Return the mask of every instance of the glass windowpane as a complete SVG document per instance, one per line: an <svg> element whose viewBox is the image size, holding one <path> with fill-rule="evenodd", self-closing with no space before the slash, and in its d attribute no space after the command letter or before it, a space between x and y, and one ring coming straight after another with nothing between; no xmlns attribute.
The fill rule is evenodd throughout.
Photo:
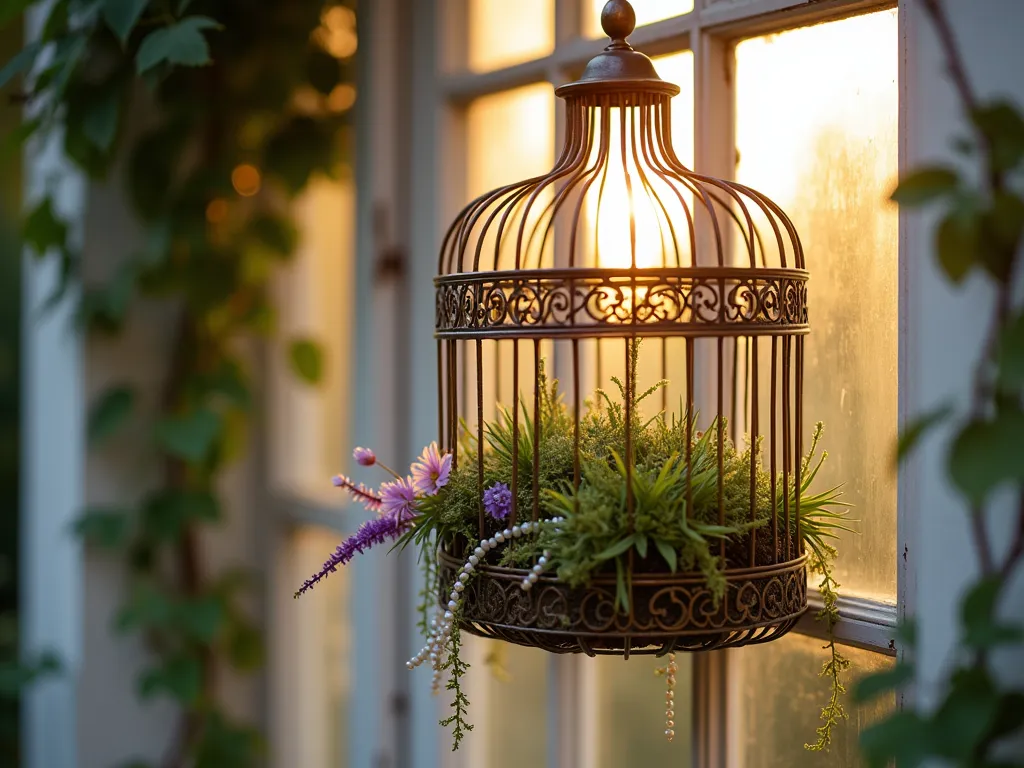
<svg viewBox="0 0 1024 768"><path fill-rule="evenodd" d="M842 536L836 574L847 593L893 602L896 595L896 477L890 461L897 434L897 212L886 200L897 176L897 18L895 9L744 41L736 49L738 179L775 200L792 218L800 234L812 278L809 287L811 333L806 344L804 384L805 447L817 420L825 423L823 446L830 454L814 485L817 492L844 483L844 501L851 503L860 534Z"/></svg>
<svg viewBox="0 0 1024 768"><path fill-rule="evenodd" d="M670 766L674 768L688 768L692 763L692 655L676 654L678 668L675 695L675 738L669 743L664 736L666 713L666 686L664 677L655 675L654 669L668 664L667 658L633 657L626 661L618 657L583 658L584 689L581 696L584 726L583 749L592 751L582 756L581 764L598 768L630 768L634 766Z"/></svg>
<svg viewBox="0 0 1024 768"><path fill-rule="evenodd" d="M850 718L835 727L829 752L809 752L803 744L815 741L821 708L827 703L831 691L829 680L818 675L828 652L822 649L823 640L791 634L775 642L751 646L732 652L730 670L737 673L735 707L730 726L734 737L729 741L741 749L741 768L825 768L854 768L863 765L859 756L858 733L895 707L894 696L883 697L873 704L862 707L855 706L847 694L842 701ZM864 675L889 669L895 661L890 657L849 647L841 647L842 654L853 662L847 683Z"/></svg>
<svg viewBox="0 0 1024 768"><path fill-rule="evenodd" d="M490 71L548 55L554 48L554 0L519 0L512 2L505 0L469 0L468 7L470 36L469 43L469 68L473 71Z"/></svg>
<svg viewBox="0 0 1024 768"><path fill-rule="evenodd" d="M636 0L632 4L636 13L637 27L688 13L693 10L694 6L693 0ZM602 10L606 4L606 0L584 0L583 13L584 36L589 37L604 37L600 19ZM667 79L662 72L662 78Z"/></svg>

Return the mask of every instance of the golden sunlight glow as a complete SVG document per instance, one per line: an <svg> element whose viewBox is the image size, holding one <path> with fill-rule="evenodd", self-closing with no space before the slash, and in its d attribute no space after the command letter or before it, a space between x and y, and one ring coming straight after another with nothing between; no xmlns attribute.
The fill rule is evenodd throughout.
<svg viewBox="0 0 1024 768"><path fill-rule="evenodd" d="M261 189L261 175L257 168L249 164L241 164L232 171L231 178L232 184L237 194L247 197L255 196Z"/></svg>
<svg viewBox="0 0 1024 768"><path fill-rule="evenodd" d="M682 15L693 10L693 0L634 0L632 4L636 14L637 26L648 24L675 16ZM601 26L600 17L607 0L585 0L584 13L584 34L588 37L603 37L604 33Z"/></svg>
<svg viewBox="0 0 1024 768"><path fill-rule="evenodd" d="M489 71L547 55L554 49L554 0L468 0L469 32L468 67L474 71Z"/></svg>
<svg viewBox="0 0 1024 768"><path fill-rule="evenodd" d="M626 173L622 169L621 153L617 151L621 137L619 109L612 109L610 143L613 153L603 193L600 197L600 219L596 189L588 195L586 203L587 232L593 232L593 222L597 223L597 249L600 267L627 268L632 265L630 213L634 216L636 244L636 266L643 268L662 266L666 257L662 237L663 217L656 206L639 187L636 165L631 156L627 158L626 169L630 176L632 189L627 185ZM683 163L692 166L693 148L693 102L692 97L693 57L691 52L685 51L654 59L658 72L663 79L681 86L681 93L672 100L672 141L677 154ZM672 193L664 183L653 180L652 184L657 195L670 200ZM593 257L588 253L579 265L593 266ZM586 251L593 251L593 234L585 246Z"/></svg>
<svg viewBox="0 0 1024 768"><path fill-rule="evenodd" d="M222 223L228 216L229 210L227 201L222 198L215 198L208 203L205 213L208 223L216 225Z"/></svg>
<svg viewBox="0 0 1024 768"><path fill-rule="evenodd" d="M322 27L316 31L315 36L325 50L332 55L340 59L348 58L355 54L358 46L358 40L356 30L356 18L353 10L343 6L334 6L324 13L321 20Z"/></svg>
<svg viewBox="0 0 1024 768"><path fill-rule="evenodd" d="M348 83L343 83L335 87L331 92L327 99L327 104L329 109L334 112L344 112L351 108L355 103L356 99L356 90L354 86Z"/></svg>
<svg viewBox="0 0 1024 768"><path fill-rule="evenodd" d="M852 503L861 535L842 537L836 577L852 595L894 601L897 575L891 555L896 547L896 483L888 463L897 433L898 248L896 210L885 200L897 175L898 55L897 15L895 9L744 41L736 49L736 127L739 180L768 195L790 215L800 234L812 279L809 285L812 325L805 352L805 441L818 419L825 423L824 445L830 453L818 479L823 489L844 482L844 501Z"/></svg>

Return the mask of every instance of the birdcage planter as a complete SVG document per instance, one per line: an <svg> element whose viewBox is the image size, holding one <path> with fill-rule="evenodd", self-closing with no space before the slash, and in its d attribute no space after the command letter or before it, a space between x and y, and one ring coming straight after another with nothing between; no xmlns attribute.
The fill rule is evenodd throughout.
<svg viewBox="0 0 1024 768"><path fill-rule="evenodd" d="M601 19L612 42L577 81L555 91L565 102L565 146L552 172L477 197L460 213L444 238L435 285L440 443L453 454L453 466L477 472L476 534L439 535L440 605L459 606L455 619L466 632L557 652L622 655L706 650L769 641L790 630L807 607L806 557L799 519L803 478L803 344L807 332L807 273L798 234L786 214L763 195L745 186L696 173L682 164L672 148L670 100L680 89L659 78L651 61L625 42L635 23L628 2L609 2ZM529 521L537 533L553 515L548 501L571 486L577 500L567 519L588 512L579 492L586 483L588 417L584 399L597 387L607 387L613 369L622 383L622 438L611 450L625 475L619 521L630 536L644 507L637 497L634 473L647 472L636 440L648 439L634 421L641 378L667 380L660 390L663 420L671 402L680 416L673 429L687 433L674 463L685 487L676 500L685 525L697 525L698 491L704 499L703 526L725 528L746 516L751 528L708 546L723 569L713 592L706 570L669 568L669 557L635 551L593 568L588 579L570 584L552 570L508 562L507 549L518 547L517 525ZM551 377L558 380L566 400L563 436L571 435L572 468L545 488L544 397ZM502 418L509 429L508 516L499 520L485 513L484 496L496 480L488 447ZM696 439L710 429L717 453L710 464L704 445L701 470L717 474L712 502L697 482ZM736 492L736 445L749 444L747 498ZM456 596L452 591L475 549L476 561Z"/></svg>

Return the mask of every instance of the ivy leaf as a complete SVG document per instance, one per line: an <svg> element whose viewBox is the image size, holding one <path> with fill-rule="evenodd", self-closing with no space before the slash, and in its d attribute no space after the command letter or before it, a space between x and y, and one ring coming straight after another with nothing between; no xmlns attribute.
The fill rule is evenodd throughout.
<svg viewBox="0 0 1024 768"><path fill-rule="evenodd" d="M264 649L261 632L255 627L240 618L229 622L226 632L226 652L229 663L238 670L244 672L254 671L262 666L264 657Z"/></svg>
<svg viewBox="0 0 1024 768"><path fill-rule="evenodd" d="M898 440L895 455L894 463L898 463L910 452L929 430L941 423L952 413L952 407L945 405L934 409L911 421L901 433Z"/></svg>
<svg viewBox="0 0 1024 768"><path fill-rule="evenodd" d="M87 430L88 439L89 443L95 443L108 437L120 427L132 412L135 402L135 391L128 386L120 385L108 389L93 406L89 414Z"/></svg>
<svg viewBox="0 0 1024 768"><path fill-rule="evenodd" d="M116 87L109 87L102 92L99 97L89 104L85 113L82 123L82 131L84 135L97 148L105 152L109 151L115 139L120 115L120 90Z"/></svg>
<svg viewBox="0 0 1024 768"><path fill-rule="evenodd" d="M328 172L335 164L337 127L329 121L317 120L304 116L293 118L269 139L265 151L265 163L268 173L280 180L288 193L294 195L304 188L312 175L318 171Z"/></svg>
<svg viewBox="0 0 1024 768"><path fill-rule="evenodd" d="M206 596L180 602L176 608L177 622L192 638L201 643L208 644L216 637L224 621L225 615L224 609L219 599L212 596Z"/></svg>
<svg viewBox="0 0 1024 768"><path fill-rule="evenodd" d="M202 669L198 660L188 655L178 655L168 660L164 665L144 671L139 680L139 694L142 699L149 699L161 693L165 693L183 704L192 704L197 700L201 692L202 682Z"/></svg>
<svg viewBox="0 0 1024 768"><path fill-rule="evenodd" d="M160 492L150 497L143 508L143 526L154 538L176 541L186 526L195 521L213 522L220 518L220 509L216 498L211 493L200 491L183 491L170 490Z"/></svg>
<svg viewBox="0 0 1024 768"><path fill-rule="evenodd" d="M948 168L940 167L928 167L911 172L902 179L889 198L898 204L913 207L921 206L956 191L959 181L957 174Z"/></svg>
<svg viewBox="0 0 1024 768"><path fill-rule="evenodd" d="M1024 159L1024 120L1016 109L1006 101L997 101L977 109L972 116L973 121L980 131L988 138L992 148L992 161L997 170L1007 171L1013 168Z"/></svg>
<svg viewBox="0 0 1024 768"><path fill-rule="evenodd" d="M210 63L209 46L202 33L203 29L219 29L220 25L211 18L202 16L189 16L174 24L152 31L143 39L136 56L136 67L138 74L142 75L162 63L176 64L184 66L203 66Z"/></svg>
<svg viewBox="0 0 1024 768"><path fill-rule="evenodd" d="M323 373L323 357L322 350L316 342L307 339L292 340L289 351L289 357L293 371L304 382L311 385L316 385L321 381Z"/></svg>
<svg viewBox="0 0 1024 768"><path fill-rule="evenodd" d="M884 671L864 676L857 683L853 691L853 700L858 703L867 703L895 689L899 689L912 681L914 677L914 670L911 665L904 663L898 663L893 667Z"/></svg>
<svg viewBox="0 0 1024 768"><path fill-rule="evenodd" d="M130 528L130 521L129 514L126 510L90 509L85 512L74 522L73 527L74 532L88 543L109 550L117 549L122 546L127 539Z"/></svg>
<svg viewBox="0 0 1024 768"><path fill-rule="evenodd" d="M953 211L945 216L936 230L936 248L939 263L949 278L955 283L959 284L978 260L979 226L976 216L965 216L962 211Z"/></svg>
<svg viewBox="0 0 1024 768"><path fill-rule="evenodd" d="M164 628L172 621L174 613L174 606L167 595L151 584L141 583L136 585L128 602L119 610L114 623L116 630L122 634L140 628Z"/></svg>
<svg viewBox="0 0 1024 768"><path fill-rule="evenodd" d="M149 0L104 0L102 11L104 20L124 46L148 3Z"/></svg>
<svg viewBox="0 0 1024 768"><path fill-rule="evenodd" d="M864 729L860 736L860 744L870 768L889 768L893 759L900 768L917 768L930 756L931 752L928 745L931 741L930 725L916 713L909 711L900 711L884 720Z"/></svg>
<svg viewBox="0 0 1024 768"><path fill-rule="evenodd" d="M53 207L52 199L47 195L26 217L23 227L23 237L27 244L40 256L44 255L51 247L62 247L67 239L67 226L62 220L58 218Z"/></svg>
<svg viewBox="0 0 1024 768"><path fill-rule="evenodd" d="M25 46L0 69L0 89L4 86L16 76L31 69L43 47L42 42L36 41Z"/></svg>
<svg viewBox="0 0 1024 768"><path fill-rule="evenodd" d="M156 426L156 439L161 448L171 455L195 463L202 461L209 453L221 429L220 417L208 409L200 408L186 415L162 419Z"/></svg>
<svg viewBox="0 0 1024 768"><path fill-rule="evenodd" d="M1020 626L999 623L997 619L997 605L1003 586L1002 581L997 577L989 577L974 584L961 603L961 620L965 634L964 643L972 648L981 649L1019 642L1024 636Z"/></svg>
<svg viewBox="0 0 1024 768"><path fill-rule="evenodd" d="M218 712L212 712L205 719L205 726L197 746L194 764L195 768L249 768L262 762L259 758L262 743L258 732L251 728L235 725L229 722Z"/></svg>
<svg viewBox="0 0 1024 768"><path fill-rule="evenodd" d="M948 469L951 480L972 503L980 503L1000 484L1010 481L1024 482L1024 458L1018 450L1020 434L1024 434L1024 413L1014 410L1008 410L1001 413L995 421L974 421L965 426L954 440L948 459Z"/></svg>
<svg viewBox="0 0 1024 768"><path fill-rule="evenodd" d="M974 752L975 746L980 742L995 723L999 704L999 694L984 669L967 668L956 671L951 678L952 685L944 702L940 705L933 718L932 736L940 754L945 757L966 761Z"/></svg>
<svg viewBox="0 0 1024 768"><path fill-rule="evenodd" d="M664 541L659 539L655 539L655 544L661 555L672 572L675 573L677 569L678 563L677 553L671 545Z"/></svg>
<svg viewBox="0 0 1024 768"><path fill-rule="evenodd" d="M1024 385L1024 311L1005 326L1001 335L997 352L998 372L998 379L1001 386L1008 390L1016 390Z"/></svg>
<svg viewBox="0 0 1024 768"><path fill-rule="evenodd" d="M277 256L284 258L291 256L294 252L299 240L298 230L291 221L285 218L263 214L255 218L249 226L249 231L254 240Z"/></svg>

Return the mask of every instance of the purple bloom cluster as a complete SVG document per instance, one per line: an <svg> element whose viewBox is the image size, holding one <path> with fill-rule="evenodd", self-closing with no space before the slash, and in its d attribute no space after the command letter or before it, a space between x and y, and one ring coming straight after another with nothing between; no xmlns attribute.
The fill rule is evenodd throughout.
<svg viewBox="0 0 1024 768"><path fill-rule="evenodd" d="M497 520L504 520L510 514L512 502L512 495L508 485L498 482L484 491L483 500L485 511L493 518Z"/></svg>
<svg viewBox="0 0 1024 768"><path fill-rule="evenodd" d="M399 513L393 513L374 518L363 523L354 535L344 541L324 564L320 571L311 578L306 580L296 593L295 597L302 595L329 574L335 572L338 567L346 564L356 555L375 545L398 538L410 521L410 516Z"/></svg>
<svg viewBox="0 0 1024 768"><path fill-rule="evenodd" d="M339 474L334 477L332 481L335 487L339 487L344 489L358 502L362 504L370 511L376 512L381 509L382 503L382 498L361 483L356 483L350 478L344 475Z"/></svg>

